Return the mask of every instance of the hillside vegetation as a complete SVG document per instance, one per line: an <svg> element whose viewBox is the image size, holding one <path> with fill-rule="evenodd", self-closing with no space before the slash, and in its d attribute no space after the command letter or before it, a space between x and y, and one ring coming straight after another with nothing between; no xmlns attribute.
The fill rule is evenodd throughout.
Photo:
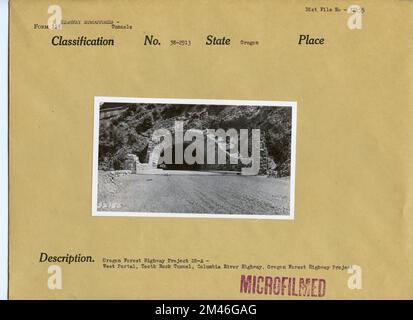
<svg viewBox="0 0 413 320"><path fill-rule="evenodd" d="M99 170L117 170L124 169L125 156L130 153L138 155L141 162L146 162L148 158L147 150L148 144L154 130L162 128L170 129L174 127L175 121L183 121L186 129L216 129L221 128L226 130L230 128L241 129L261 129L261 136L265 138L266 146L268 150L269 166L272 175L281 177L290 175L291 125L291 108L285 107L232 106L182 105L150 104L128 104L126 109L114 115L101 119L99 137ZM105 104L101 108L113 106L115 104Z"/></svg>

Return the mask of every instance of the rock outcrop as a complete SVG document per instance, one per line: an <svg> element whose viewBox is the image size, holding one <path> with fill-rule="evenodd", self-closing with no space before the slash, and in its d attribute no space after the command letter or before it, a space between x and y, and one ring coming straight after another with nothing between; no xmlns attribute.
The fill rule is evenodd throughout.
<svg viewBox="0 0 413 320"><path fill-rule="evenodd" d="M261 129L260 153L261 157L260 174L267 174L271 176L281 177L290 175L291 123L291 108L285 107L231 106L183 105L148 104L110 104L101 106L103 111L106 107L116 111L107 112L101 119L99 138L99 170L133 170L133 166L148 164L150 155L152 133L156 130L162 128L172 130L176 121L183 121L186 128L203 130L207 128L238 129Z"/></svg>

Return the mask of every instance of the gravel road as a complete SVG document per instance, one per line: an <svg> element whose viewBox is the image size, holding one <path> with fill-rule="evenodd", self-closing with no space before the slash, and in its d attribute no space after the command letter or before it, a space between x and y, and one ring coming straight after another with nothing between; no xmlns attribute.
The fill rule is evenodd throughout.
<svg viewBox="0 0 413 320"><path fill-rule="evenodd" d="M110 197L112 202L117 204L115 209L100 208L101 211L153 212L174 213L200 213L223 214L266 214L281 215L289 214L289 193L290 183L288 178L277 179L260 176L220 175L129 175L116 177L118 188L117 192ZM99 185L99 198L107 198L100 190L106 189Z"/></svg>

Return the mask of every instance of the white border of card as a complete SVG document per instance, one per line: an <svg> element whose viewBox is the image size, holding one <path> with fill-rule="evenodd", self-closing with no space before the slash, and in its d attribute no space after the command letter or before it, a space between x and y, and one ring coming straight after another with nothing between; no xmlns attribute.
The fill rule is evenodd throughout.
<svg viewBox="0 0 413 320"><path fill-rule="evenodd" d="M8 297L8 11L8 1L0 0L0 300L6 300Z"/></svg>

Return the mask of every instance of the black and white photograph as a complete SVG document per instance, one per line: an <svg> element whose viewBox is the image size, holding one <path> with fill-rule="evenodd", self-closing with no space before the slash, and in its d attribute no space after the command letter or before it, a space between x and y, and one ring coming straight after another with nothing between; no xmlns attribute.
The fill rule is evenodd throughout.
<svg viewBox="0 0 413 320"><path fill-rule="evenodd" d="M93 192L92 207L93 215L102 216L194 217L221 218L294 219L294 211L296 102L227 100L162 99L136 98L95 97L94 128Z"/></svg>

